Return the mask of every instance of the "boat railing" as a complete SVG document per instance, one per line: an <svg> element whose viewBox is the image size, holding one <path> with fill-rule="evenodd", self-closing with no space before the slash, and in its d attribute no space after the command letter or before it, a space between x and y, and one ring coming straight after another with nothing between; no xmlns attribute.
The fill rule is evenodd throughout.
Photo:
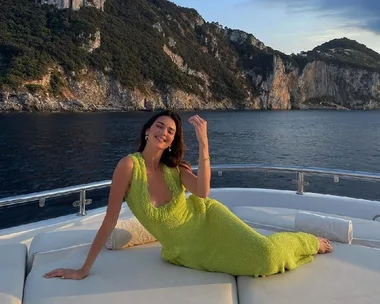
<svg viewBox="0 0 380 304"><path fill-rule="evenodd" d="M216 172L220 176L226 171L255 171L296 173L296 180L293 181L297 186L296 193L302 196L305 190L304 186L308 184L305 179L305 175L316 175L333 177L334 182L339 182L340 178L359 180L376 181L380 181L380 173L376 173L356 171L343 170L312 167L286 166L267 165L257 164L221 164L217 165L212 165L211 168L212 172ZM73 206L79 208L78 215L82 216L86 215L86 205L91 204L92 200L86 198L86 192L92 190L96 190L108 187L111 185L111 180L105 180L103 181L95 182L39 192L22 195L0 198L0 208L27 203L39 202L40 207L45 206L46 199L54 198L79 193L79 199L73 203ZM195 166L191 168L195 171L197 171L199 167Z"/></svg>

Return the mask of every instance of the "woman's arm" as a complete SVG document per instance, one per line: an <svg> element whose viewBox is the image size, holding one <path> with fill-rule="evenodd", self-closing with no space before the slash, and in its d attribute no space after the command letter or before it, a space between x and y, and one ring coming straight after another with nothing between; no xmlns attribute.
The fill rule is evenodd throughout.
<svg viewBox="0 0 380 304"><path fill-rule="evenodd" d="M44 276L48 278L55 277L61 277L65 279L82 279L87 276L99 253L116 225L119 215L123 198L129 190L129 186L132 176L133 162L128 156L119 161L114 171L111 184L107 209L105 217L95 237L86 259L82 267L78 270L66 269L57 269L50 272Z"/></svg>
<svg viewBox="0 0 380 304"><path fill-rule="evenodd" d="M128 190L128 186L131 180L133 164L131 158L123 158L116 167L113 175L111 187L110 189L109 200L105 217L101 226L95 238L85 262L81 269L83 272L88 273L97 256L107 240L116 225L120 212L123 199Z"/></svg>
<svg viewBox="0 0 380 304"><path fill-rule="evenodd" d="M210 191L210 181L211 177L210 162L208 141L207 134L207 122L203 119L197 115L190 117L189 121L195 128L197 138L199 146L198 171L197 177L191 172L191 168L180 167L181 176L181 180L185 187L191 192L200 197L204 198L208 196Z"/></svg>
<svg viewBox="0 0 380 304"><path fill-rule="evenodd" d="M197 182L197 191L200 197L206 197L209 195L210 189L210 181L211 177L210 160L209 153L208 144L206 145L200 145L199 148L199 152Z"/></svg>

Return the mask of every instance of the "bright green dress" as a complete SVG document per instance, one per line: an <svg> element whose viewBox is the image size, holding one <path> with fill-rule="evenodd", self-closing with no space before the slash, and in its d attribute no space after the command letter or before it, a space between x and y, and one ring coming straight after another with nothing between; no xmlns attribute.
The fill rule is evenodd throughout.
<svg viewBox="0 0 380 304"><path fill-rule="evenodd" d="M235 215L223 204L213 199L207 198L200 198L192 194L187 198L185 194L185 188L181 182L179 169L164 166L164 172L165 180L173 195L172 200L160 207L156 207L151 203L148 188L145 162L141 154L139 152L129 155L133 161L133 175L129 192L126 201L132 212L141 223L162 245L161 255L163 259L171 263L194 269L227 273L232 275L265 276L292 270L313 260L313 255L317 254L319 245L317 238L313 235L301 232L277 232L267 237L260 234Z"/></svg>

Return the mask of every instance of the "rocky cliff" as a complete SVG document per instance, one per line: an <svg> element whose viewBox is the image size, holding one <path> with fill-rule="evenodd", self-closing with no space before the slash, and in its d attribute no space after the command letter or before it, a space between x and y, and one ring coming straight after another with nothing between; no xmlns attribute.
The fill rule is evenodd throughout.
<svg viewBox="0 0 380 304"><path fill-rule="evenodd" d="M77 11L67 10L57 10L50 6L38 6L32 1L22 0L24 5L17 17L12 8L4 11L1 20L17 20L26 38L22 42L8 25L0 24L0 50L0 111L84 111L127 110L150 110L169 108L184 110L203 109L274 109L279 110L321 108L348 109L380 109L380 55L355 41L344 38L327 42L310 51L286 55L265 45L251 34L223 27L217 23L206 23L195 10L183 8L165 0L113 0L101 1L104 12L87 6ZM32 28L22 18L22 14L29 15L32 11L35 15ZM17 5L9 0L9 7Z"/></svg>

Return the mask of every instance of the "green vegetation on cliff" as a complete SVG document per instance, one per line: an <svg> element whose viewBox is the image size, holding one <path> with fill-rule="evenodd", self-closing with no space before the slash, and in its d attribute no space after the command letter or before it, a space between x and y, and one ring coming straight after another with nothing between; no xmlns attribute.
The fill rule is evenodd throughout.
<svg viewBox="0 0 380 304"><path fill-rule="evenodd" d="M34 0L1 0L0 17L0 85L16 88L26 81L39 79L47 73L49 68L57 64L65 69L65 73L77 72L89 65L113 76L129 89L138 86L151 79L160 90L170 86L198 94L205 83L201 78L182 72L163 51L163 46L168 44L169 37L175 42L174 51L181 56L188 67L196 71L202 71L210 76L211 88L215 97L242 99L245 93L234 72L211 54L200 51L199 41L204 39L207 25L196 26L197 30L193 30L191 25L199 16L195 10L181 8L170 2L163 0L150 1L142 0L107 0L105 13L93 8L85 8L78 11L59 10L53 6L35 4ZM83 48L99 29L101 36L101 47L90 53ZM221 52L229 52L226 37L219 37L225 40L226 50Z"/></svg>
<svg viewBox="0 0 380 304"><path fill-rule="evenodd" d="M301 67L305 66L309 62L317 60L342 67L349 67L374 71L380 71L380 55L363 44L358 43L357 41L345 38L331 40L316 47L312 50L307 52L303 52L304 56L297 56L293 57Z"/></svg>
<svg viewBox="0 0 380 304"><path fill-rule="evenodd" d="M157 90L164 94L170 87L205 96L211 91L213 100L229 99L238 103L246 99L249 91L252 96L259 96L262 92L261 84L273 75L274 56L281 58L285 67L285 72L296 69L301 73L307 63L319 60L335 65L380 70L380 55L355 41L344 39L333 40L302 54L289 56L265 46L251 35L223 27L216 23L206 23L195 10L180 7L169 1L163 0L106 0L105 12L92 8L83 8L78 11L60 10L50 5L37 5L34 0L0 0L0 88L20 89L23 85L31 92L35 92L43 88L37 83L27 83L40 79L53 69L47 89L58 95L64 86L67 78L81 77L81 71L89 67L115 78L126 88L133 89L137 87L142 89L151 80ZM88 50L99 32L101 40L100 47ZM176 64L164 50L165 46L177 60ZM64 69L62 74L56 67Z"/></svg>
<svg viewBox="0 0 380 304"><path fill-rule="evenodd" d="M34 1L22 0L15 1L9 0L2 0L1 3L2 10L0 12L0 84L15 88L25 81L38 79L47 74L48 68L57 63L62 65L65 69L74 71L80 69L87 63L88 57L86 53L80 46L88 41L86 35L95 31L95 27L82 18L77 14L71 14L67 11L60 11L52 6L45 6L41 7L34 4Z"/></svg>

